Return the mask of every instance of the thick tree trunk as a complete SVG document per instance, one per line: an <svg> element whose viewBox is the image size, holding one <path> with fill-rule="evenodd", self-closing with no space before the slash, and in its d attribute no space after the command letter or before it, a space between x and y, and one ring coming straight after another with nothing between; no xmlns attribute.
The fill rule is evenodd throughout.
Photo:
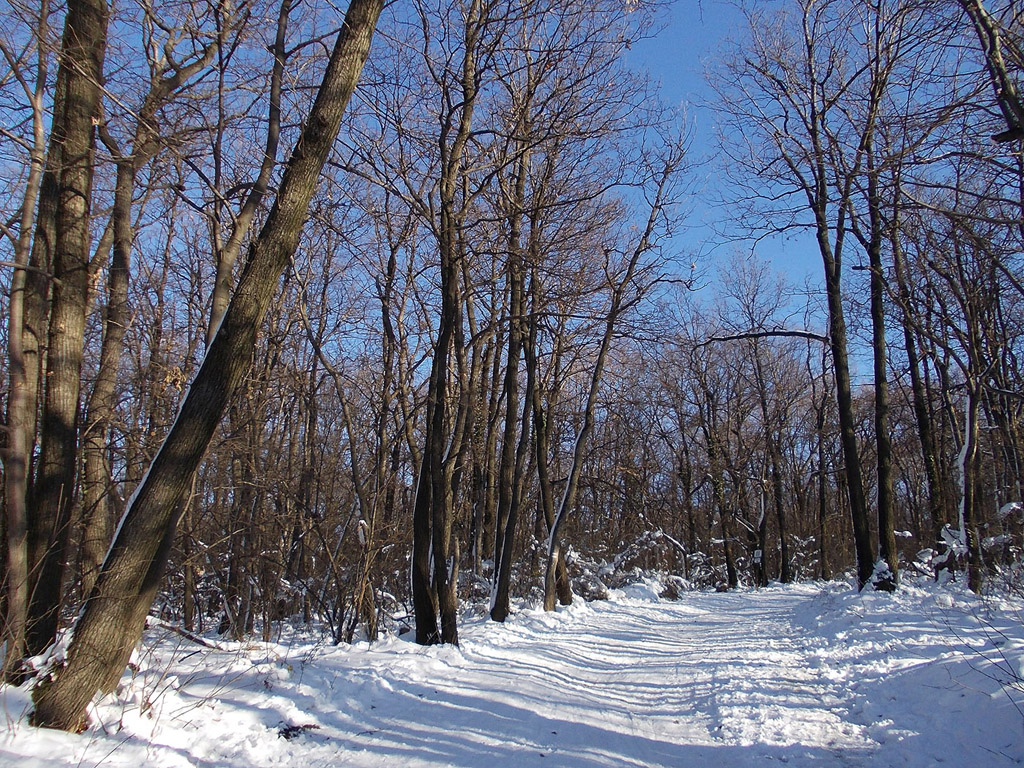
<svg viewBox="0 0 1024 768"><path fill-rule="evenodd" d="M71 730L84 728L86 707L97 691L108 692L115 686L139 637L166 563L181 506L192 477L223 414L250 365L257 331L277 288L279 277L294 253L318 177L339 130L341 119L366 59L383 0L351 0L312 109L280 184L278 197L252 247L237 290L171 430L124 515L116 537L76 628L65 666L35 690L34 724Z"/></svg>
<svg viewBox="0 0 1024 768"><path fill-rule="evenodd" d="M42 652L55 639L58 627L78 457L78 411L89 283L90 231L95 117L99 110L108 13L105 0L77 0L69 3L62 47L64 78L64 99L54 119L51 141L59 147L60 165L56 174L57 200L54 230L54 283L47 340L46 385L42 415L39 467L29 500L28 535L32 587L27 624L27 653L34 655Z"/></svg>
<svg viewBox="0 0 1024 768"><path fill-rule="evenodd" d="M114 198L109 228L96 254L110 253L110 264L107 276L107 295L99 366L86 409L83 430L81 545L79 555L82 596L88 597L110 543L114 516L124 511L112 502L116 498L109 460L110 431L117 404L116 386L124 339L129 319L128 292L134 231L132 220L132 208L137 174L164 146L159 130L158 112L168 101L212 60L218 44L215 40L196 59L167 73L157 73L152 77L149 90L136 113L132 144L125 152L102 124L98 134L116 163Z"/></svg>

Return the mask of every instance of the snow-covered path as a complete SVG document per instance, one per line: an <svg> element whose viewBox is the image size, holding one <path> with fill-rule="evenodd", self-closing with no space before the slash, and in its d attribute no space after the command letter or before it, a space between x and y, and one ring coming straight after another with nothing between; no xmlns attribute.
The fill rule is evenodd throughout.
<svg viewBox="0 0 1024 768"><path fill-rule="evenodd" d="M0 766L76 765L237 767L288 766L493 766L753 766L775 761L793 766L990 766L1024 764L1023 697L1010 676L1000 684L999 671L1018 673L1024 634L1013 614L979 615L978 605L955 601L946 593L915 593L895 598L806 585L726 594L688 593L679 602L659 601L641 587L607 602L574 606L555 615L524 610L503 626L479 619L464 622L461 648L422 648L399 638L353 648L270 647L198 653L191 646L158 645L119 699L96 708L104 726L80 737L39 733L16 720L0 743ZM295 726L296 739L279 738L282 726ZM8 713L22 692L8 692Z"/></svg>
<svg viewBox="0 0 1024 768"><path fill-rule="evenodd" d="M487 642L478 643L470 630L460 653L447 654L445 669L432 666L427 676L417 660L384 661L366 669L368 677L388 680L381 693L345 719L364 726L364 733L347 741L350 764L374 764L373 755L406 753L412 765L483 765L481 746L488 759L514 758L517 765L620 766L681 765L750 765L762 757L805 759L831 765L866 764L875 743L858 726L842 722L850 707L841 685L816 674L814 660L794 636L792 595L770 592L755 602L744 595L708 595L697 601L637 605L630 602L605 602L542 633L540 616L493 631L485 626ZM410 732L430 734L417 748L410 748ZM439 739L432 726L444 724L447 733ZM706 600L714 605L712 611L693 604Z"/></svg>

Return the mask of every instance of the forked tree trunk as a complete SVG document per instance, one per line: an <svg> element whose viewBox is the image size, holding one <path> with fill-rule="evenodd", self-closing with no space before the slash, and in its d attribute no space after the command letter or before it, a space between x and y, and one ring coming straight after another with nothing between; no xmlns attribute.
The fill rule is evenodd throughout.
<svg viewBox="0 0 1024 768"><path fill-rule="evenodd" d="M472 0L466 10L461 71L451 97L457 97L459 106L445 114L440 132L441 166L438 197L437 242L440 265L440 309L436 340L428 385L424 447L420 463L413 524L413 561L411 575L417 643L458 645L456 585L459 555L453 538L455 460L461 448L458 426L452 427L450 377L459 352L462 296L460 281L463 272L462 215L459 187L465 176L464 157L471 135L471 126L479 88L477 66L478 47L484 27L489 23L488 10L482 0ZM464 412L455 415L454 422L464 426Z"/></svg>
<svg viewBox="0 0 1024 768"><path fill-rule="evenodd" d="M192 477L223 414L250 365L258 329L277 288L279 278L296 248L311 198L320 173L339 130L341 118L361 72L384 0L352 0L308 119L281 180L278 197L250 251L237 291L170 431L122 518L120 528L75 630L65 666L35 690L33 724L78 731L86 725L86 709L96 692L113 690L142 631L145 618L160 582L176 527L178 513Z"/></svg>
<svg viewBox="0 0 1024 768"><path fill-rule="evenodd" d="M533 420L534 450L539 490L539 501L546 532L549 536L555 520L555 507L553 486L548 467L550 444L548 428L548 418L544 410L543 393L540 386L534 384L531 401ZM572 591L564 554L559 546L555 551L554 576L554 589L559 605L572 605ZM539 320L536 313L532 313L529 319L529 330L524 348L524 355L529 374L536 380L538 373L537 338ZM531 283L532 306L539 306L538 298L540 289L539 278L534 267ZM549 403L548 413L554 413L555 407ZM557 360L561 355L557 350L554 356Z"/></svg>

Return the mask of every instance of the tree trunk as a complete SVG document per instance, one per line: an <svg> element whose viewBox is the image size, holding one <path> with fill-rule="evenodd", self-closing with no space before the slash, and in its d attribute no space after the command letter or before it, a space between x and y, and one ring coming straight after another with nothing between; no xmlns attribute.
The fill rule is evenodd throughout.
<svg viewBox="0 0 1024 768"><path fill-rule="evenodd" d="M32 96L33 140L14 256L15 267L11 280L8 310L8 375L7 431L3 455L4 477L6 568L3 637L7 642L3 675L8 682L20 682L23 673L19 666L25 654L25 637L29 596L29 561L27 539L27 501L31 447L34 440L35 398L34 376L29 376L29 359L25 350L26 298L30 273L24 268L29 265L32 251L32 225L46 161L46 149L43 100L46 85L48 54L40 45L36 85ZM43 0L39 12L39 39L46 39L49 1Z"/></svg>
<svg viewBox="0 0 1024 768"><path fill-rule="evenodd" d="M874 569L874 556L855 428L854 411L847 351L847 338L840 282L840 269L827 238L828 224L823 221L818 229L819 246L825 267L827 299L829 314L829 337L834 369L841 440L856 552L858 582L860 589L870 582Z"/></svg>
<svg viewBox="0 0 1024 768"><path fill-rule="evenodd" d="M791 582L792 578L785 510L784 492L779 444L779 438L772 426L772 418L769 410L768 391L760 355L758 340L754 338L753 343L755 378L758 389L758 395L763 424L765 442L770 462L772 478L773 502L777 519L780 548L780 582L785 583ZM765 572L762 587L767 584L765 540L762 540L762 561Z"/></svg>
<svg viewBox="0 0 1024 768"><path fill-rule="evenodd" d="M827 485L827 477L824 426L825 426L825 408L826 404L823 400L820 404L815 403L816 416L815 427L817 447L818 514L819 562L819 575L822 580L829 580L832 576L826 543L828 505L826 497Z"/></svg>
<svg viewBox="0 0 1024 768"><path fill-rule="evenodd" d="M525 206L525 192L530 154L526 147L521 147L515 167L515 183L511 198L514 207L509 214L508 257L506 268L509 301L508 308L509 324L505 379L505 419L499 468L498 509L495 542L494 576L490 615L493 620L501 622L508 616L509 607L513 548L521 503L524 465L530 437L528 414L532 404L535 370L529 366L527 389L522 398L526 405L521 413L519 390L519 366L524 344L527 306L525 284L525 268L522 243L522 210ZM526 136L528 128L522 118L517 128L517 135Z"/></svg>
<svg viewBox="0 0 1024 768"><path fill-rule="evenodd" d="M85 727L85 710L97 690L107 693L114 688L142 631L145 617L158 588L173 538L183 496L222 416L251 363L256 334L277 287L279 278L296 248L317 179L339 130L341 119L366 59L383 0L352 0L333 50L312 110L283 176L276 201L251 249L236 292L172 427L121 521L121 526L75 630L65 666L35 690L34 724L77 731Z"/></svg>
<svg viewBox="0 0 1024 768"><path fill-rule="evenodd" d="M898 553L895 535L892 454L892 442L889 425L889 401L887 371L888 362L885 321L885 310L883 301L884 279L881 257L881 218L878 199L877 178L874 167L872 147L868 146L868 192L871 226L871 235L868 247L870 274L870 298L873 341L874 404L876 452L877 456L877 503L879 547L880 555L889 570L887 575L878 574L874 588L885 591L894 591L898 580Z"/></svg>
<svg viewBox="0 0 1024 768"><path fill-rule="evenodd" d="M739 584L734 555L730 539L732 533L727 522L728 513L726 508L722 458L717 429L717 406L715 397L702 373L698 373L698 379L706 405L706 414L705 408L701 408L711 486L713 507L711 515L717 510L719 516L728 584L730 589L736 589ZM763 586L761 576L764 570L764 553L762 548L761 560L756 562L759 586ZM763 541L759 539L759 546L764 547Z"/></svg>
<svg viewBox="0 0 1024 768"><path fill-rule="evenodd" d="M933 429L933 421L928 405L928 395L920 369L920 359L917 340L911 315L909 288L907 284L902 250L898 235L894 233L891 239L904 338L911 384L913 405L918 438L925 469L926 487L933 532L932 546L938 549L940 558L944 555L946 546L940 534L949 521L944 502Z"/></svg>
<svg viewBox="0 0 1024 768"><path fill-rule="evenodd" d="M876 449L877 511L880 560L879 567L874 574L874 588L885 591L894 591L898 581L898 553L895 536L892 443L889 425L889 401L887 371L888 361L884 302L885 278L882 261L883 224L881 210L881 197L874 143L873 130L864 133L863 143L867 177L866 202L868 210L868 227L865 233L854 218L851 224L854 233L864 248L868 257L870 277L870 312L872 327L872 343L874 390L874 433ZM898 201L893 201L894 221L899 219ZM874 82L879 82L877 71ZM886 571L880 570L883 562Z"/></svg>
<svg viewBox="0 0 1024 768"><path fill-rule="evenodd" d="M422 644L445 643L458 645L456 588L458 553L452 551L452 531L454 504L452 483L455 457L459 450L449 423L449 381L460 322L462 261L461 221L457 198L464 175L463 159L470 138L473 113L478 90L476 58L482 30L488 22L483 0L472 0L464 23L463 56L457 91L448 97L459 104L444 115L439 140L441 155L438 215L436 232L440 267L441 305L437 337L428 385L425 445L420 464L413 527L414 542L412 575L417 641Z"/></svg>
<svg viewBox="0 0 1024 768"><path fill-rule="evenodd" d="M115 494L107 454L110 436L110 426L116 407L116 382L123 341L128 321L128 285L132 240L131 209L135 170L130 159L121 157L117 167L113 220L114 236L108 280L108 295L98 374L87 404L83 435L82 517L82 537L80 557L82 597L90 593L111 540L114 506L110 503Z"/></svg>
<svg viewBox="0 0 1024 768"><path fill-rule="evenodd" d="M108 14L105 0L72 0L68 6L62 49L61 70L65 71L64 101L57 107L50 141L59 147L60 166L57 172L57 202L54 231L54 283L47 340L46 384L41 423L41 442L38 473L30 495L28 537L32 588L28 614L26 646L30 655L40 654L57 636L78 455L77 446L78 410L89 282L90 232L94 137L94 121L99 109Z"/></svg>
<svg viewBox="0 0 1024 768"><path fill-rule="evenodd" d="M962 486L960 516L960 527L963 542L967 550L968 576L968 587L976 594L981 594L983 582L980 534L977 521L979 488L979 437L980 393L976 382L968 382L965 410L964 437L960 458Z"/></svg>
<svg viewBox="0 0 1024 768"><path fill-rule="evenodd" d="M627 289L636 289L638 301L640 289L632 284L640 259L654 245L653 239L669 195L670 184L685 155L685 146L681 143L667 145L652 195L650 211L646 224L616 281L611 284L611 298L607 314L604 319L602 336L592 372L583 413L583 422L575 440L570 468L563 495L549 533L547 566L545 580L544 610L552 612L555 608L558 562L561 557L559 535L560 529L570 511L574 507L585 456L584 451L594 425L597 397L605 366L620 316L629 305L626 294Z"/></svg>
<svg viewBox="0 0 1024 768"><path fill-rule="evenodd" d="M540 505L545 525L545 532L549 536L555 521L555 507L553 486L550 477L548 459L550 451L547 415L544 409L542 388L534 384L532 395L532 405L534 448ZM559 604L571 606L573 596L564 554L559 546L555 553L554 574L554 591ZM538 377L537 337L539 320L535 311L529 318L529 328L524 355L529 376ZM537 307L540 290L539 277L535 267L531 276L531 293L533 306ZM554 365L557 369L560 352L556 352ZM549 403L549 413L554 411L553 405Z"/></svg>

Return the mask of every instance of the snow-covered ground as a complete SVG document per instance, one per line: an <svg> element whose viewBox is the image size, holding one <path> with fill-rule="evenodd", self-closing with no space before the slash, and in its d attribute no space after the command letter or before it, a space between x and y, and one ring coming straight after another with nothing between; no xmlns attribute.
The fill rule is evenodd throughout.
<svg viewBox="0 0 1024 768"><path fill-rule="evenodd" d="M420 648L405 638L388 638L370 646L330 647L305 640L203 648L165 630L153 631L118 693L93 708L93 727L80 736L34 729L26 723L27 692L0 688L5 727L0 733L0 766L27 768L62 766L158 767L492 766L763 766L767 761L795 766L996 766L1024 764L1024 618L1016 601L977 599L955 586L905 586L895 595L857 593L844 583L792 585L728 593L685 593L679 601L659 600L654 584L636 585L604 602L580 604L553 614L523 609L502 626L478 617L463 621L461 647Z"/></svg>

